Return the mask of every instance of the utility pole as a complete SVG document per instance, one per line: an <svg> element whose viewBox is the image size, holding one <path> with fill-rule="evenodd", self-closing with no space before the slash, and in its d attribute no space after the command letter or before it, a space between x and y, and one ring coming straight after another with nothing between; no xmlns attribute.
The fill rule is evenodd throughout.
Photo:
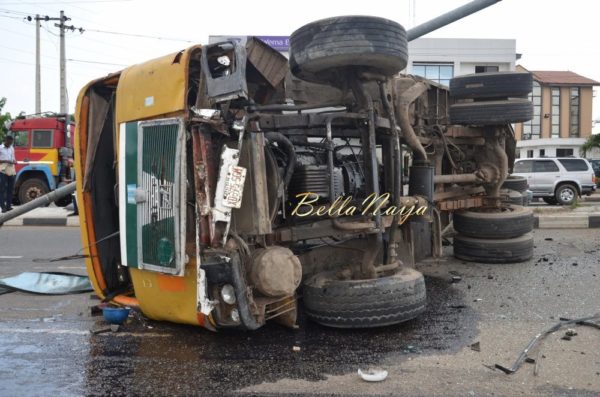
<svg viewBox="0 0 600 397"><path fill-rule="evenodd" d="M68 115L69 108L68 103L66 80L66 57L65 30L75 31L77 30L83 34L84 28L77 28L72 25L66 25L65 22L71 20L64 15L64 11L60 10L60 17L41 16L37 13L35 17L28 16L26 19L29 21L35 20L36 26L36 95L35 99L36 109L36 113L41 113L41 99L40 44L40 21L59 21L53 25L60 29L60 64L59 68L60 88L60 113Z"/></svg>
<svg viewBox="0 0 600 397"><path fill-rule="evenodd" d="M66 114L68 119L68 104L66 84L66 68L65 33L65 22L70 19L65 16L63 9L60 12L60 24L56 24L54 25L60 28L60 113Z"/></svg>
<svg viewBox="0 0 600 397"><path fill-rule="evenodd" d="M40 49L40 19L39 14L36 14L35 20L36 28L36 61L35 84L35 91L36 89L35 98L35 113L40 115L41 111L41 72Z"/></svg>

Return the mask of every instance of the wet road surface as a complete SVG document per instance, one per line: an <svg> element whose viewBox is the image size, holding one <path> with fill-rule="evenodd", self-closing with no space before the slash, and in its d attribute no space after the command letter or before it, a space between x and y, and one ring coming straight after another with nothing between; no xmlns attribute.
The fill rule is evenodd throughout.
<svg viewBox="0 0 600 397"><path fill-rule="evenodd" d="M600 311L599 267L600 231L536 231L536 256L528 263L508 265L469 264L452 259L422 264L418 268L426 274L428 311L416 320L401 325L369 330L334 330L312 323L301 316L298 329L294 330L273 324L255 332L214 334L194 327L132 319L120 332L91 335L89 331L105 326L100 317L90 317L89 306L99 303L86 294L63 297L44 297L13 293L0 296L0 395L277 395L286 394L355 395L415 394L466 395L474 389L481 396L496 382L511 386L499 395L536 391L543 395L595 395L600 391L600 375L594 375L595 368L600 372L600 355L574 342L563 347L579 349L577 360L585 369L580 380L566 372L566 380L548 384L544 378L523 388L521 374L514 376L515 382L482 366L499 361L509 365L524 345L537 331L561 316L581 316ZM10 246L15 250L0 255L23 255L22 259L7 261L0 259L0 276L15 274L19 271L40 270L33 258L59 256L77 251L79 244L77 229L60 228L60 232L47 235L44 244L60 248L28 247L28 242L41 228L13 228L9 236L6 227L0 231L0 247ZM362 390L363 384L354 384L356 369L379 365L390 369L390 379L378 386ZM443 394L436 383L448 376L443 363L452 359L459 373L469 375L478 385L450 385ZM82 274L82 261L76 260L44 264L49 271L67 267ZM582 342L588 337L600 344L600 335L582 330ZM545 365L544 374L551 379L557 379L552 365ZM473 352L467 346L481 340L482 353ZM463 277L459 283L448 282L454 274ZM394 379L402 379L401 386Z"/></svg>

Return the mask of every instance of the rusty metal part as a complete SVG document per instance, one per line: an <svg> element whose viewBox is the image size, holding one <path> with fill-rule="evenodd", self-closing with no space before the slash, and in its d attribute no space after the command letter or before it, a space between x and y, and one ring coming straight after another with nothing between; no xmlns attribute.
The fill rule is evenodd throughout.
<svg viewBox="0 0 600 397"><path fill-rule="evenodd" d="M489 186L487 190L488 195L492 197L498 197L500 188L502 184L505 180L508 174L508 157L504 148L504 132L498 132L490 130L486 132L486 147L491 148L492 156L490 156L493 163L498 166L498 177Z"/></svg>
<svg viewBox="0 0 600 397"><path fill-rule="evenodd" d="M359 279L364 277L369 278L377 278L377 273L375 265L375 262L382 247L382 244L379 243L378 238L379 234L375 235L369 235L369 242L367 250L364 252L363 257L360 268L360 274L355 276Z"/></svg>
<svg viewBox="0 0 600 397"><path fill-rule="evenodd" d="M475 183L484 181L481 176L476 173L470 174L459 174L437 175L434 176L434 184L453 183Z"/></svg>
<svg viewBox="0 0 600 397"><path fill-rule="evenodd" d="M365 165L367 170L366 175L367 186L369 186L372 193L379 197L380 192L379 179L379 169L377 161L376 142L376 133L375 129L376 125L373 100L364 84L362 84L355 75L354 78L350 78L348 82L351 89L360 106L367 111L367 129L363 128L361 140L365 156ZM375 243L378 251L383 247L383 232L381 214L375 212L374 217L377 233Z"/></svg>
<svg viewBox="0 0 600 397"><path fill-rule="evenodd" d="M460 199L443 200L437 203L437 208L441 211L449 211L461 209L466 208L479 207L483 206L485 201L483 196L476 196L472 197L467 197Z"/></svg>
<svg viewBox="0 0 600 397"><path fill-rule="evenodd" d="M379 83L381 100L388 115L393 133L393 169L392 167L393 174L392 178L393 182L393 198L396 202L397 206L400 207L400 199L402 187L402 177L401 173L402 161L402 151L400 143L400 134L396 124L395 113L387 94L383 82ZM388 250L385 264L389 265L396 262L397 254L396 233L400 220L399 214L394 216L394 220L389 232Z"/></svg>
<svg viewBox="0 0 600 397"><path fill-rule="evenodd" d="M375 222L371 221L362 222L358 221L346 222L342 222L336 218L332 218L332 225L337 229L347 231L363 231L372 230L372 231L376 230L376 226Z"/></svg>
<svg viewBox="0 0 600 397"><path fill-rule="evenodd" d="M448 138L468 138L469 140L477 138L483 138L484 134L482 129L478 127L456 126L447 126L445 134Z"/></svg>
<svg viewBox="0 0 600 397"><path fill-rule="evenodd" d="M375 267L375 272L380 273L387 272L398 268L403 264L399 261L397 260L385 265L379 265Z"/></svg>
<svg viewBox="0 0 600 397"><path fill-rule="evenodd" d="M408 145L413 151L417 159L422 160L427 160L427 155L423 146L414 131L410 122L409 110L412 103L424 93L428 88L427 84L420 82L414 84L409 88L403 91L399 91L402 89L402 79L397 79L395 87L396 95L397 99L396 104L396 114L400 127L402 131L402 135Z"/></svg>
<svg viewBox="0 0 600 397"><path fill-rule="evenodd" d="M266 235L272 232L271 214L269 210L269 205L266 173L266 160L264 147L265 143L265 138L263 133L253 133L246 136L240 155L239 165L247 169L247 175L243 190L243 200L239 209L233 209L232 229L241 235L245 234L250 235Z"/></svg>
<svg viewBox="0 0 600 397"><path fill-rule="evenodd" d="M269 297L280 297L293 295L296 289L299 285L302 277L302 267L299 259L292 251L287 248L279 246L273 246L266 248L256 250L252 256L252 262L250 272L250 279L254 287L262 294Z"/></svg>
<svg viewBox="0 0 600 397"><path fill-rule="evenodd" d="M452 187L447 190L434 193L434 202L438 202L444 200L462 197L472 195L477 195L485 192L484 187L480 186L475 187L463 186Z"/></svg>
<svg viewBox="0 0 600 397"><path fill-rule="evenodd" d="M210 222L211 180L211 176L214 171L212 165L210 148L212 143L210 133L203 133L200 127L192 127L192 147L193 157L194 177L195 197L197 212L197 228L199 232L199 244L204 245L209 245L213 237L210 232Z"/></svg>

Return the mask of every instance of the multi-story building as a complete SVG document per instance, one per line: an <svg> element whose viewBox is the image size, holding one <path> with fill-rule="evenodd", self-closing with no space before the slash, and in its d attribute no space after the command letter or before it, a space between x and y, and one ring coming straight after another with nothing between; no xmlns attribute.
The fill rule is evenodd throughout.
<svg viewBox="0 0 600 397"><path fill-rule="evenodd" d="M445 85L449 85L449 80L453 77L467 74L515 70L515 62L518 57L516 53L516 41L512 39L473 39L451 38L420 38L409 42L409 58L406 73L422 76Z"/></svg>
<svg viewBox="0 0 600 397"><path fill-rule="evenodd" d="M551 157L580 156L580 147L592 133L592 111L593 87L600 83L570 71L530 71L534 77L533 90L530 97L534 107L534 117L530 122L515 124L515 132L517 140L517 157ZM587 157L598 157L598 153L587 153ZM527 71L524 67L518 65L516 70Z"/></svg>

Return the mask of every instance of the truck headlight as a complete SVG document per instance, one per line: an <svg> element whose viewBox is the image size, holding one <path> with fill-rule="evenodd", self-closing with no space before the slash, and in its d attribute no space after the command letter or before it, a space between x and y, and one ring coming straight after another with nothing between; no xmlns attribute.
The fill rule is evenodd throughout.
<svg viewBox="0 0 600 397"><path fill-rule="evenodd" d="M229 284L225 284L221 289L221 297L225 303L232 305L236 303L236 301L235 290L233 286Z"/></svg>

